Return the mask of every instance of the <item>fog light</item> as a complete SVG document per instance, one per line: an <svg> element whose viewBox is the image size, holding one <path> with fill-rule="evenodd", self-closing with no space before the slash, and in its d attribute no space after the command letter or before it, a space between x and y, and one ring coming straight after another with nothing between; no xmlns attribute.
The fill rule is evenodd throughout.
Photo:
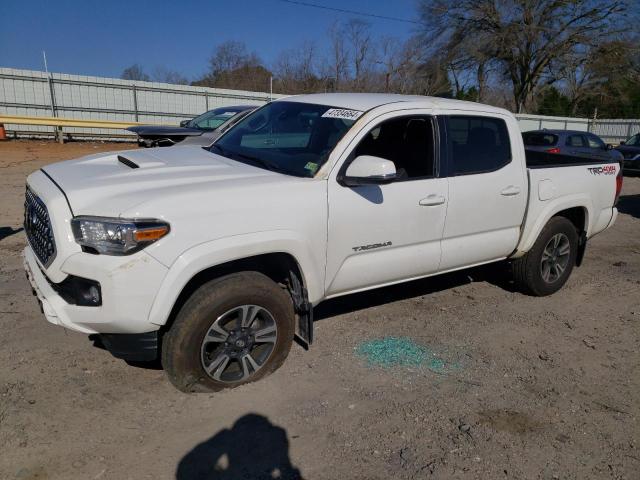
<svg viewBox="0 0 640 480"><path fill-rule="evenodd" d="M95 307L102 305L101 288L99 283L93 280L70 275L61 283L51 285L62 298L68 303L73 305Z"/></svg>
<svg viewBox="0 0 640 480"><path fill-rule="evenodd" d="M92 284L87 290L81 291L81 296L85 303L94 306L101 304L101 298L100 291L98 287Z"/></svg>

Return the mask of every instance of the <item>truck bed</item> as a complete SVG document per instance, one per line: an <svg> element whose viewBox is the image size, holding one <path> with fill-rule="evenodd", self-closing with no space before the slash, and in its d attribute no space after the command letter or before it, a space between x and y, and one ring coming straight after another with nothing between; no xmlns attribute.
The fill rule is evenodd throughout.
<svg viewBox="0 0 640 480"><path fill-rule="evenodd" d="M550 168L594 164L599 165L620 163L618 160L612 159L608 162L601 159L596 159L584 156L574 156L550 153L542 151L538 151L525 149L526 166L533 169L538 168Z"/></svg>
<svg viewBox="0 0 640 480"><path fill-rule="evenodd" d="M526 151L527 174L529 183L529 194L526 214L517 251L514 256L518 256L530 249L542 228L556 212L572 209L577 216L584 215L585 232L587 239L607 228L615 219L617 212L615 208L616 186L616 178L621 168L618 161L605 162L581 157Z"/></svg>

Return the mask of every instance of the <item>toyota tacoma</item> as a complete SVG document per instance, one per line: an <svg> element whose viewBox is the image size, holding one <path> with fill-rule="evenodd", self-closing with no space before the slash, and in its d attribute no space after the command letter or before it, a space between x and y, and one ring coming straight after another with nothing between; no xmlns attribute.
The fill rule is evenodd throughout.
<svg viewBox="0 0 640 480"><path fill-rule="evenodd" d="M171 382L182 391L214 391L258 380L283 365L296 335L306 347L313 341L313 308L326 299L492 262L510 261L515 284L528 295L545 296L559 290L582 259L589 239L614 224L622 178L618 161L571 157L543 152L526 152L516 118L505 110L481 104L427 97L380 94L315 94L278 99L254 111L223 134L211 147L188 146L102 153L46 166L28 176L26 189L24 262L27 275L48 322L88 335L120 358L132 361L160 361Z"/></svg>

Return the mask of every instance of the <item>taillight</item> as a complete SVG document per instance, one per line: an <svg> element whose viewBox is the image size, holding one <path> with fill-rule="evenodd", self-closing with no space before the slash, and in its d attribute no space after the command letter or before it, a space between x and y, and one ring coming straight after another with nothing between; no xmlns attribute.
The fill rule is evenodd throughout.
<svg viewBox="0 0 640 480"><path fill-rule="evenodd" d="M561 153L561 152L560 148L556 147L545 150L548 153L557 154Z"/></svg>
<svg viewBox="0 0 640 480"><path fill-rule="evenodd" d="M621 193L623 182L623 170L622 165L616 177L616 188L614 202L614 206L616 206L618 202Z"/></svg>

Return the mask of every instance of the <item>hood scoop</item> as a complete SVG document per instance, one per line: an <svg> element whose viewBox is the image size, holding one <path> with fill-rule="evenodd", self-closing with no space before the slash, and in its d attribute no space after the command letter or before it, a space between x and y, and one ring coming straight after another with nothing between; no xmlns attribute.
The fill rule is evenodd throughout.
<svg viewBox="0 0 640 480"><path fill-rule="evenodd" d="M117 158L119 162L125 165L130 168L135 169L139 168L139 165L127 158L120 155L118 155Z"/></svg>

